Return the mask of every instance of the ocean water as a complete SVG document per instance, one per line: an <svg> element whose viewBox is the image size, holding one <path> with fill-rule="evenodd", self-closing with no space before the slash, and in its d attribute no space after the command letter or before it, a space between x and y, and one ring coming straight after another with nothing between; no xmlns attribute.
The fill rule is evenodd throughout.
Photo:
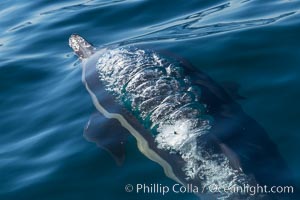
<svg viewBox="0 0 300 200"><path fill-rule="evenodd" d="M115 44L143 45L163 49L181 56L190 61L193 65L206 73L222 86L230 85L235 87L243 98L236 100L248 115L257 121L266 131L279 150L294 176L296 183L300 186L299 132L300 100L300 0L191 0L187 1L123 0L112 1L96 0L45 1L3 0L0 4L0 112L0 199L28 199L32 200L69 199L197 199L192 193L145 194L128 193L124 190L125 184L153 184L172 185L176 183L166 177L161 167L148 159L138 151L135 139L130 136L126 148L126 160L122 166L118 166L109 154L84 138L83 130L90 116L95 110L89 96L81 82L81 63L68 46L68 38L73 32L82 35L97 46Z"/></svg>

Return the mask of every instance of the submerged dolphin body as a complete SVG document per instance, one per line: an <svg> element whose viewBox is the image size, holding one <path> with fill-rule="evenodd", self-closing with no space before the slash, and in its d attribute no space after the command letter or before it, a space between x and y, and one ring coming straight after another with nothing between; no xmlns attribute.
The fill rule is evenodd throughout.
<svg viewBox="0 0 300 200"><path fill-rule="evenodd" d="M82 80L88 91L96 108L105 117L97 116L92 117L86 128L86 137L111 152L119 163L124 159L120 149L124 149L125 138L121 135L123 127L136 138L139 150L146 156L162 166L166 175L179 183L186 185L191 183L203 188L203 192L210 195L214 198L225 196L230 199L250 198L247 194L223 193L222 190L229 186L254 185L258 183L262 185L280 185L287 184L289 173L278 151L265 132L257 123L243 112L241 107L219 86L205 74L195 69L185 61L169 54L150 50L145 50L134 47L122 47L97 49L80 36L75 34L70 36L69 43L75 53L82 61L83 72ZM104 127L107 133L102 133L96 137L95 128L100 126L100 120L111 119L121 124L122 128L114 125ZM214 195L207 188L212 185L221 189ZM251 198L255 199L267 198L262 195L258 195ZM123 138L114 140L119 135Z"/></svg>

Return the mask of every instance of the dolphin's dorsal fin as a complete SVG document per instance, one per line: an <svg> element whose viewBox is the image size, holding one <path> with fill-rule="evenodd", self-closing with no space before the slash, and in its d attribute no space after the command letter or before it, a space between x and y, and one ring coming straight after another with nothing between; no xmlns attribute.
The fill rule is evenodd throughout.
<svg viewBox="0 0 300 200"><path fill-rule="evenodd" d="M239 94L240 86L240 85L234 82L230 81L225 81L221 83L223 84L222 85L225 90L233 99L238 100L242 100L246 99L246 98L242 96Z"/></svg>
<svg viewBox="0 0 300 200"><path fill-rule="evenodd" d="M119 166L122 165L125 159L125 148L127 137L129 134L127 130L123 127L121 125L119 121L115 119L107 119L101 114L97 112L92 115L89 120L84 130L84 136L88 141L96 143L98 147L107 151L114 159Z"/></svg>
<svg viewBox="0 0 300 200"><path fill-rule="evenodd" d="M82 37L76 34L72 34L69 39L69 45L73 50L76 55L81 59L84 59L89 57L94 54L94 53L96 49L95 47Z"/></svg>

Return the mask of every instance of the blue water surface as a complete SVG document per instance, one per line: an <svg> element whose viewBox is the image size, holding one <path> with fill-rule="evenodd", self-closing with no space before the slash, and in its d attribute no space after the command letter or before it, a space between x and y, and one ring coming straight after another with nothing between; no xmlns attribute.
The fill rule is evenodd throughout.
<svg viewBox="0 0 300 200"><path fill-rule="evenodd" d="M182 56L206 73L222 86L229 82L239 86L239 94L246 98L237 101L250 116L263 126L277 147L293 173L298 184L300 184L299 134L300 98L300 0L178 0L174 1L138 0L90 0L48 1L2 0L0 4L0 120L0 199L23 199L38 200L55 199L59 200L96 199L195 199L194 194L147 194L125 193L124 185L140 183L170 185L176 184L165 176L161 166L151 161L138 151L135 139L130 137L126 149L126 160L123 166L117 166L108 153L89 142L82 135L84 127L94 109L90 98L81 82L81 69L79 60L68 46L68 37L73 33L79 33L97 46L112 44L146 45L152 47L158 47Z"/></svg>

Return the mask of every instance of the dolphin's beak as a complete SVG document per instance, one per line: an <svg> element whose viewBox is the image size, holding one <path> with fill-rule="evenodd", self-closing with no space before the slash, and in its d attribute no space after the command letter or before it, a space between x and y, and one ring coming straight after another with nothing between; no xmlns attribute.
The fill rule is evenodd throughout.
<svg viewBox="0 0 300 200"><path fill-rule="evenodd" d="M94 47L82 37L80 35L76 34L72 34L69 39L69 45L73 50L76 55L81 59L84 59L90 57L95 51L95 47Z"/></svg>

